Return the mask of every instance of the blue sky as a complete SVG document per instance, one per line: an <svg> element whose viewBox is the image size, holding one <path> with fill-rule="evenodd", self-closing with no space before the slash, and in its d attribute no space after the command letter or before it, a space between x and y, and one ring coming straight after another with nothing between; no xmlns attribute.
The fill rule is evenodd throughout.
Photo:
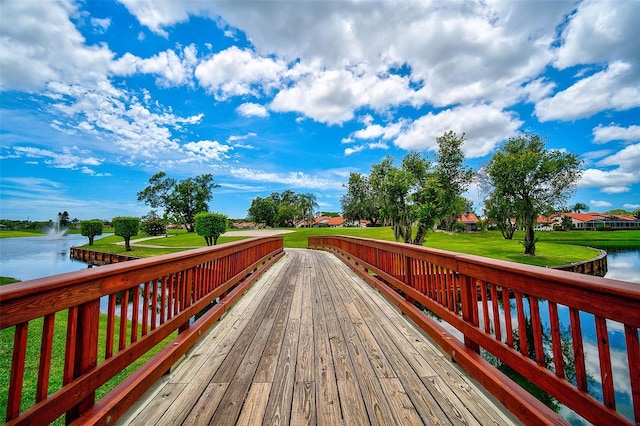
<svg viewBox="0 0 640 426"><path fill-rule="evenodd" d="M146 214L151 208L135 201L136 195L159 170L179 180L210 172L218 185L209 209L236 218L245 217L252 198L286 190L314 193L321 210L338 211L349 172L369 173L370 165L389 155L399 160L411 149L434 155L437 137L449 130L467 134L464 149L468 165L478 170L508 138L533 132L547 139L547 147L580 153L586 169L571 203L584 202L593 211L640 208L640 42L640 1L568 1L397 2L375 1L69 1L0 0L0 218L50 220L61 210L80 219ZM481 213L481 197L474 185L467 195Z"/></svg>

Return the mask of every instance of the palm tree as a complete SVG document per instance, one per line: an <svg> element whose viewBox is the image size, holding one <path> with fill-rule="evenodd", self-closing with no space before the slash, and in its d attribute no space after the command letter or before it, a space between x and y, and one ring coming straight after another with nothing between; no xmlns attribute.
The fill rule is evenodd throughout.
<svg viewBox="0 0 640 426"><path fill-rule="evenodd" d="M589 211L589 207L586 204L578 202L573 206L571 210L576 213L581 213L582 211L586 212Z"/></svg>
<svg viewBox="0 0 640 426"><path fill-rule="evenodd" d="M316 201L316 196L310 193L306 193L304 194L299 194L298 199L298 208L301 214L302 218L306 220L309 227L310 227L314 217L314 209L320 206L318 204Z"/></svg>

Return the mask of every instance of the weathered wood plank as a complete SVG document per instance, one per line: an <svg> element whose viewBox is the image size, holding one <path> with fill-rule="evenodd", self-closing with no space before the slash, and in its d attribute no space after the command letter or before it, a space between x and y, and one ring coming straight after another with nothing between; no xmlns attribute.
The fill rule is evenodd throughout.
<svg viewBox="0 0 640 426"><path fill-rule="evenodd" d="M327 326L323 303L324 301L323 294L327 292L321 286L316 274L312 273L311 279L312 301L312 312L314 327L314 355L316 390L316 408L318 425L336 425L342 422L341 410L334 366L332 360L329 332ZM317 256L312 259L313 271L319 270Z"/></svg>
<svg viewBox="0 0 640 426"><path fill-rule="evenodd" d="M236 425L252 425L257 426L263 424L264 415L271 388L271 383L253 383L248 393Z"/></svg>
<svg viewBox="0 0 640 426"><path fill-rule="evenodd" d="M317 424L316 415L315 383L313 382L296 381L294 387L291 420L290 425L313 425Z"/></svg>
<svg viewBox="0 0 640 426"><path fill-rule="evenodd" d="M208 424L210 418L217 408L228 386L228 383L210 383L205 389L201 396L197 401L182 424L183 426L187 426ZM167 419L168 424L180 424L180 422L178 421Z"/></svg>
<svg viewBox="0 0 640 426"><path fill-rule="evenodd" d="M393 410L395 417L399 425L418 425L422 424L422 420L416 410L398 378L381 378L381 384Z"/></svg>

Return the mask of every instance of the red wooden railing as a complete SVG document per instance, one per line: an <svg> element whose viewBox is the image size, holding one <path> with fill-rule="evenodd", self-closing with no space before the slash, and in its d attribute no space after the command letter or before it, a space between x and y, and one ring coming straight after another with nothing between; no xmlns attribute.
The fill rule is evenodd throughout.
<svg viewBox="0 0 640 426"><path fill-rule="evenodd" d="M66 414L66 422L111 424L178 360L267 267L283 255L283 239L279 237L251 239L173 254L137 260L8 285L0 287L0 329L14 328L13 355L10 374L6 418L8 424L47 424ZM37 375L37 388L33 401L23 401L23 384L25 369L28 333L42 322L39 364L32 373ZM61 388L49 391L50 377L56 369L51 364L54 323L64 310L67 314L64 362ZM95 393L98 388L177 330L178 336L101 399L95 402ZM106 304L107 320L100 322L100 299ZM99 333L107 335L105 347L98 347ZM216 304L202 315L202 310ZM117 296L122 300L118 307Z"/></svg>
<svg viewBox="0 0 640 426"><path fill-rule="evenodd" d="M640 424L640 284L619 281L410 245L339 236L321 236L308 238L309 247L333 251L371 284L383 293L428 334L455 360L526 423L563 422L561 418L554 416L534 398L495 368L480 355L481 350L486 351L560 402L593 424ZM616 367L616 376L624 379L631 390L632 420L617 412L610 341L613 337L623 339L626 354ZM584 335L590 327L595 330L595 355L589 354L585 348ZM563 342L569 345L573 360L564 360ZM444 325L426 314L421 307L428 309L448 325ZM563 332L561 323L568 323L568 331ZM549 328L545 331L545 320L548 314Z"/></svg>

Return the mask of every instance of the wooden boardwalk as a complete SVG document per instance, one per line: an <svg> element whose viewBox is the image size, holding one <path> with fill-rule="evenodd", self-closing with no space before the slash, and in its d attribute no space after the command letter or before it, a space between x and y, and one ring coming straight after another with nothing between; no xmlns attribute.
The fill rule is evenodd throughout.
<svg viewBox="0 0 640 426"><path fill-rule="evenodd" d="M433 343L381 296L347 268L339 259L325 252L289 248L286 255L264 275L211 331L204 335L178 366L144 396L118 423L141 425L209 424L213 425L254 424L302 425L307 424L331 425L514 424L518 421L436 348Z"/></svg>

